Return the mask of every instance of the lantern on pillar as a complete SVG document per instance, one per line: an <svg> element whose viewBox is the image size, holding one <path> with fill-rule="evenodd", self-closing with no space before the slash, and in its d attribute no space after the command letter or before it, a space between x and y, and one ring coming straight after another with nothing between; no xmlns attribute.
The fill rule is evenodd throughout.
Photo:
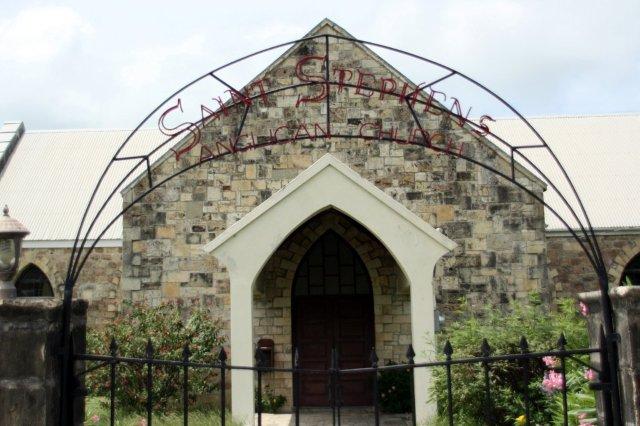
<svg viewBox="0 0 640 426"><path fill-rule="evenodd" d="M3 214L0 218L0 299L7 299L16 297L16 289L11 281L19 265L20 250L22 241L29 231L23 224L9 216L9 210L6 205L3 210Z"/></svg>

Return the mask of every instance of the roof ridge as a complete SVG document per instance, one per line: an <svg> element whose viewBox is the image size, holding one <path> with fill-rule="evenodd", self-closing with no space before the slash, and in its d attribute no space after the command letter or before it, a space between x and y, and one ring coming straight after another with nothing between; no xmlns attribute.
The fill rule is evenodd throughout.
<svg viewBox="0 0 640 426"><path fill-rule="evenodd" d="M525 119L565 119L570 118L574 119L581 118L596 118L613 117L636 116L640 116L640 112L613 112L615 113L580 114L540 115L524 116ZM511 116L512 117L492 117L493 119L498 120L520 120L520 118ZM470 119L477 119L480 117L473 117Z"/></svg>
<svg viewBox="0 0 640 426"><path fill-rule="evenodd" d="M27 130L25 133L31 134L36 133L58 133L91 132L115 132L117 131L130 132L134 129L130 128L76 128L74 129L45 129ZM149 127L147 128L141 128L136 131L161 131L154 127Z"/></svg>

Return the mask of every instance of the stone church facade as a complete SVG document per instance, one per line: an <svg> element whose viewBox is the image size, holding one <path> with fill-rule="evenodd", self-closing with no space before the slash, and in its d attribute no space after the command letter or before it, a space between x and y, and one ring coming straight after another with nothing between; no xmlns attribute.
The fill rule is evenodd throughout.
<svg viewBox="0 0 640 426"><path fill-rule="evenodd" d="M215 306L228 325L230 317L230 281L227 268L202 248L243 217L287 186L296 177L328 153L455 243L457 247L438 262L432 277L437 301L441 310L458 305L463 295L473 306L504 305L514 300L525 300L533 292L539 292L547 302L552 294L546 267L546 250L543 207L531 197L481 167L434 150L380 140L334 137L313 139L314 133L325 120L324 102L297 103L301 97L318 97L317 87L279 94L253 103L244 125L246 134L263 135L280 126L288 137L305 130L312 137L291 144L275 144L211 161L178 176L131 208L124 216L122 298L157 303L166 300L201 298ZM410 291L394 258L385 247L369 230L338 210L328 208L291 231L266 264L253 290L253 338L274 340L275 367L291 366L293 349L293 329L305 326L292 317L293 288L297 270L307 250L330 229L357 251L372 281L374 343L383 361L401 360L411 339ZM332 134L354 135L393 132L408 136L416 125L406 106L394 99L374 96L363 88L345 87L331 90ZM510 166L503 153L491 143L447 115L427 112L419 117L426 130L443 135L435 144L449 144L507 174ZM154 182L199 159L203 151L216 152L218 140L228 138L242 114L230 114L213 120L202 129L202 148L187 150L177 160L178 154L192 142L187 140L156 162L152 169ZM328 40L334 69L352 69L371 78L394 78L398 85L410 82L366 48L332 39ZM323 39L295 46L257 78L269 89L299 82L301 59L323 56ZM544 185L522 167L520 182L542 197ZM291 379L276 374L270 380L275 392L291 395ZM123 192L125 205L148 187L146 179L140 179ZM304 70L305 75L322 74L322 60L307 61ZM344 34L327 23L315 31ZM434 317L433 310L423 312L423 316Z"/></svg>
<svg viewBox="0 0 640 426"><path fill-rule="evenodd" d="M403 360L408 343L428 350L427 340L434 334L436 309L448 320L464 298L474 310L488 306L505 307L512 301L526 301L535 292L551 307L556 299L596 288L596 281L577 243L565 233L546 230L544 208L533 197L484 168L447 154L447 150L459 151L508 175L512 171L508 156L483 135L438 109L418 108L418 119L435 149L387 140L419 141L425 135L416 131L416 122L406 105L390 95L370 90L392 86L409 94L416 86L367 47L332 38L328 39L333 77L346 80L344 85L329 87L320 84L266 95L266 91L306 81L324 73L325 38L317 38L295 45L243 89L254 97L243 124L243 135L234 139L245 104L216 111L199 130L197 144L189 135L151 165L152 177L156 182L207 157L257 143L266 145L225 155L182 173L129 209L123 217L121 243L99 247L87 263L77 285L75 295L90 300L89 322L96 327L108 323L126 300L157 304L168 301L197 299L213 307L231 341L231 359L246 359L247 347L234 351L233 311L234 263L219 253L262 219L265 235L281 230L264 245L271 247L248 284L250 320L241 335L255 345L259 338L273 341L274 367L291 367L295 348L326 344L319 336L328 333L334 341L352 325L358 338L345 336L345 342L376 348L382 362ZM613 284L619 283L626 267L640 252L640 233L601 230L601 241ZM54 295L60 296L70 248L26 243L21 264L37 266L50 281ZM432 268L418 276L394 248L393 233L396 219L398 229L414 226L423 244L406 237L405 247L433 247L433 252L416 253L413 265L418 271L420 255ZM305 218L293 215L264 219L286 201L295 212L308 209L300 192L311 191L320 206ZM366 195L363 202L372 203L371 215L395 212L385 223L376 217L358 216L359 206L341 198L348 190ZM518 182L543 199L545 185L535 175L517 164ZM290 375L275 373L265 378L273 390L293 401ZM148 188L147 176L142 175L122 191L124 207ZM323 167L333 170L346 187L309 186L324 173ZM349 35L331 21L324 21L307 36L325 34ZM333 330L315 329L308 325L331 322ZM308 405L322 405L322 398L309 394ZM326 124L327 96L330 104L331 128ZM233 376L233 383L246 383L246 378ZM352 312L362 312L355 320Z"/></svg>

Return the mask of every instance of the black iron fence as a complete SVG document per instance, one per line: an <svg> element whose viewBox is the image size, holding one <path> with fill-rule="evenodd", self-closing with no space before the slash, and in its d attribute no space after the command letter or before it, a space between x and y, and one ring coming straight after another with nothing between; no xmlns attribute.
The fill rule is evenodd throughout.
<svg viewBox="0 0 640 426"><path fill-rule="evenodd" d="M358 374L370 375L372 382L373 417L371 424L380 425L379 375L385 371L402 370L410 372L419 368L443 369L446 380L446 403L440 413L449 425L454 425L455 417L456 391L452 378L452 369L460 365L478 364L483 371L484 383L484 418L476 421L490 425L500 423L501 419L493 419L492 364L502 362L514 363L524 384L521 388L525 411L521 423L530 426L533 412L528 386L531 379L532 364L548 356L560 361L556 369L566 379L567 361L576 362L597 372L597 380L591 381L590 388L602 392L602 410L605 424L613 424L610 390L610 376L606 362L600 362L601 367L595 367L580 359L580 355L598 354L601 360L607 360L605 339L601 337L602 344L597 348L570 349L562 335L555 349L543 352L530 352L527 341L524 337L520 340L520 353L492 355L489 343L485 339L479 349L480 356L453 358L454 349L448 341L444 344L442 360L414 363L415 354L410 344L407 350L405 363L381 366L375 349L371 351L370 366L361 368L340 368L340 360L336 349L331 352L331 367L327 369L300 368L298 354L295 350L292 368L267 367L264 353L258 348L255 353L256 364L252 366L240 366L227 363L227 354L222 347L215 363L201 363L190 360L191 353L188 344L183 347L182 359L174 360L157 358L154 346L148 340L144 357L128 357L119 355L117 342L112 339L109 355L86 354L75 354L74 359L80 362L95 362L96 364L78 374L78 378L101 368L109 368L109 421L112 426L116 424L116 413L117 408L116 391L118 385L118 368L123 365L136 366L147 371L144 389L146 393L146 426L152 426L154 406L153 396L154 368L161 366L181 369L182 404L183 424L189 425L189 370L205 369L217 371L220 394L219 408L220 424L225 426L229 420L226 413L227 376L231 370L253 371L256 377L256 423L261 426L263 419L263 377L265 373L282 372L291 374L293 381L294 408L293 415L296 426L304 420L296 401L300 400L300 375L315 374L328 376L328 392L333 425L341 425L342 393L340 382L342 376ZM561 385L563 425L570 425L567 396L567 382L563 379ZM412 409L411 425L416 425L413 374L409 374Z"/></svg>

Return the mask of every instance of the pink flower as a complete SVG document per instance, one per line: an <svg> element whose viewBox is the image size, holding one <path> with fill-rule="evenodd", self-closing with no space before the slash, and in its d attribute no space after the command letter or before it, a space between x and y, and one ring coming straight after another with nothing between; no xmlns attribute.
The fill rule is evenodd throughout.
<svg viewBox="0 0 640 426"><path fill-rule="evenodd" d="M562 390L564 385L564 377L561 373L557 372L553 371L546 371L542 383L543 390L548 393L552 393L557 390Z"/></svg>
<svg viewBox="0 0 640 426"><path fill-rule="evenodd" d="M137 425L138 426L147 426L147 420L145 418L141 418Z"/></svg>
<svg viewBox="0 0 640 426"><path fill-rule="evenodd" d="M89 419L94 423L98 423L100 421L100 417L96 414L95 414Z"/></svg>
<svg viewBox="0 0 640 426"><path fill-rule="evenodd" d="M594 370L590 369L588 369L584 372L584 376L588 381L592 381L596 380L597 376Z"/></svg>
<svg viewBox="0 0 640 426"><path fill-rule="evenodd" d="M580 302L579 305L579 310L581 315L586 317L587 316L589 312L588 308L586 304L582 302Z"/></svg>
<svg viewBox="0 0 640 426"><path fill-rule="evenodd" d="M556 357L550 356L546 356L542 358L543 361L546 366L551 369L555 368L559 366L559 361Z"/></svg>

